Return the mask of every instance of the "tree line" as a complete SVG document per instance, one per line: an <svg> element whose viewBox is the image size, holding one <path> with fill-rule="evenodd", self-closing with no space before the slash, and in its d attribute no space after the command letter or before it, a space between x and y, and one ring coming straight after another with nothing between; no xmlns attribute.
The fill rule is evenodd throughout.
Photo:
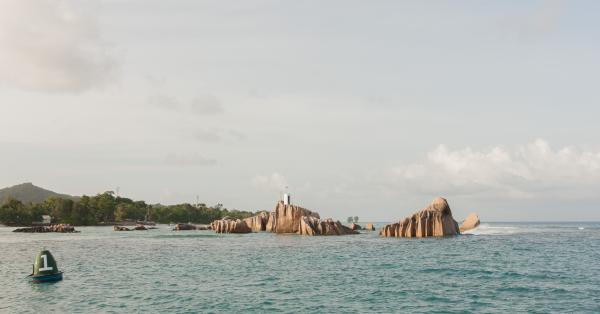
<svg viewBox="0 0 600 314"><path fill-rule="evenodd" d="M200 223L209 223L227 216L236 219L242 219L255 215L251 211L229 210L221 204L209 207L205 204L192 205L187 203L167 206L159 204L151 205L147 204L143 201L137 201L127 198L116 196L111 190L94 196L83 196L76 200L56 197L51 197L41 203L24 203L18 200L9 198L0 204L0 223L15 226L25 226L42 221L42 215L50 215L53 223L63 223L80 226L109 224L130 221L141 221L146 220L161 223L179 223L183 222Z"/></svg>

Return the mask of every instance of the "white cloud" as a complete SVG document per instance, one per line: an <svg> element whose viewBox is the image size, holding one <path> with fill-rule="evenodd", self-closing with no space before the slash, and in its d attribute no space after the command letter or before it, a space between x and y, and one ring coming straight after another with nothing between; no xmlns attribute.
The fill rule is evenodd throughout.
<svg viewBox="0 0 600 314"><path fill-rule="evenodd" d="M253 178L252 183L254 187L265 190L280 191L284 190L288 184L286 178L282 175L276 172L270 175L258 175Z"/></svg>
<svg viewBox="0 0 600 314"><path fill-rule="evenodd" d="M189 102L181 101L178 98L164 94L157 94L148 98L148 103L153 106L185 114L206 115L214 115L223 113L224 109L220 100L215 95L201 95L194 98Z"/></svg>
<svg viewBox="0 0 600 314"><path fill-rule="evenodd" d="M165 163L169 165L180 166L211 166L216 164L217 162L215 159L207 158L201 155L197 154L183 155L185 154L170 154L165 157Z"/></svg>
<svg viewBox="0 0 600 314"><path fill-rule="evenodd" d="M534 5L530 11L526 12L521 12L517 15L504 16L499 22L497 26L503 37L514 40L525 42L537 41L555 33L559 29L561 21L566 13L567 2L563 0L553 0L540 2Z"/></svg>
<svg viewBox="0 0 600 314"><path fill-rule="evenodd" d="M27 90L50 92L78 92L105 85L114 79L116 68L115 61L108 51L98 32L97 25L92 17L84 15L74 7L70 1L46 0L7 0L0 2L0 84Z"/></svg>
<svg viewBox="0 0 600 314"><path fill-rule="evenodd" d="M246 136L242 133L232 129L200 129L193 132L193 138L201 142L237 142L245 140Z"/></svg>
<svg viewBox="0 0 600 314"><path fill-rule="evenodd" d="M395 185L412 192L417 191L429 194L462 195L477 194L477 196L509 197L514 198L528 198L549 196L569 198L574 197L590 197L595 195L597 186L600 182L600 152L584 151L571 147L565 147L554 151L546 141L540 139L528 144L511 150L499 146L486 150L475 150L469 147L453 151L442 144L427 154L427 158L421 162L398 166L391 170L391 178Z"/></svg>
<svg viewBox="0 0 600 314"><path fill-rule="evenodd" d="M193 113L203 115L209 115L223 113L224 111L222 103L219 99L212 95L202 95L191 100L190 106L190 111Z"/></svg>
<svg viewBox="0 0 600 314"><path fill-rule="evenodd" d="M193 138L201 142L221 142L223 139L222 135L217 131L213 130L198 130L194 133Z"/></svg>
<svg viewBox="0 0 600 314"><path fill-rule="evenodd" d="M174 97L162 94L159 94L149 97L148 102L152 105L163 109L174 110L180 110L180 102Z"/></svg>

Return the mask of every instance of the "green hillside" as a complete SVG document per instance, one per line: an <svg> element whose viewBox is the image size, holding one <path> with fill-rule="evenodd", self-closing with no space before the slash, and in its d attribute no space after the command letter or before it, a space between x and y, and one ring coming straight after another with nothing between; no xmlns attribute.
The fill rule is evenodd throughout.
<svg viewBox="0 0 600 314"><path fill-rule="evenodd" d="M24 203L40 203L44 201L50 197L57 197L69 199L77 199L77 197L72 196L64 194L61 194L41 188L36 186L31 183L25 183L17 185L8 188L0 189L0 203L10 198L18 200Z"/></svg>

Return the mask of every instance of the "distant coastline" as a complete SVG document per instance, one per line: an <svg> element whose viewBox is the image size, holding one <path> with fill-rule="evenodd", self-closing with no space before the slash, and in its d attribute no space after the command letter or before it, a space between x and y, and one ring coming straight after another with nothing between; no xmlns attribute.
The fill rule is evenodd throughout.
<svg viewBox="0 0 600 314"><path fill-rule="evenodd" d="M10 188L4 189L5 193L3 199L0 199L0 224L8 226L30 226L42 223L44 215L50 216L51 224L69 224L75 226L111 226L115 224L129 224L141 221L150 221L163 224L187 222L192 223L207 224L213 221L227 217L235 219L242 219L253 216L255 212L225 208L221 203L210 207L203 203L193 204L186 203L173 205L149 204L143 201L135 201L131 199L115 195L111 190L92 196L73 197L56 193L39 188L26 183L30 194L39 191L51 192L51 196L40 202L29 202L18 199L10 194ZM28 197L21 189L17 196ZM25 185L14 186L20 188Z"/></svg>

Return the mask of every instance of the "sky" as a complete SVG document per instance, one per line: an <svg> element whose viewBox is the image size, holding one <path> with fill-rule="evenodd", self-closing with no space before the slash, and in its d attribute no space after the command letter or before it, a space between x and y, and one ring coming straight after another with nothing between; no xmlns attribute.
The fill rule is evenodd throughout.
<svg viewBox="0 0 600 314"><path fill-rule="evenodd" d="M395 221L427 205L437 195L447 198L457 221L476 211L483 221L577 221L600 220L600 85L600 26L598 1L254 1L0 0L0 187L29 182L61 193L90 195L117 188L122 196L165 204L199 201L244 210L271 210L287 186L294 203L317 211L324 217L360 216L361 221Z"/></svg>

